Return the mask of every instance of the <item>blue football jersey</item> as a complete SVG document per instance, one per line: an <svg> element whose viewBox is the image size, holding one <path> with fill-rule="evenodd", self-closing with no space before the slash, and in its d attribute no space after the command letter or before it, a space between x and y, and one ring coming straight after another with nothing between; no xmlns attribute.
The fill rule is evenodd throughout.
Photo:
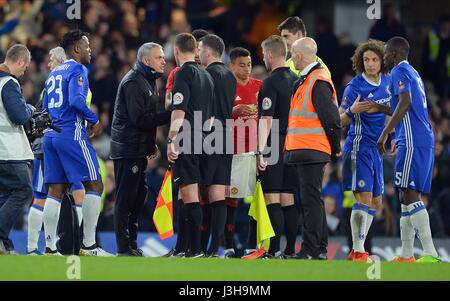
<svg viewBox="0 0 450 301"><path fill-rule="evenodd" d="M419 146L429 146L434 147L434 134L429 120L426 97L423 82L418 73L407 61L402 61L391 70L393 96L391 110L394 112L399 102L399 93L410 93L412 102L406 114L403 119L398 125L395 130L396 134L396 142L398 146L410 147Z"/></svg>
<svg viewBox="0 0 450 301"><path fill-rule="evenodd" d="M343 98L340 107L345 110L353 105L359 94L360 96L360 102L370 100L382 105L390 106L391 94L390 88L391 80L389 75L380 74L380 83L374 83L370 81L363 74L355 77L350 81L344 91ZM345 144L345 150L352 149L357 151L364 146L375 147L378 139L385 126L386 117L384 113L369 113L363 112L358 114L354 114Z"/></svg>
<svg viewBox="0 0 450 301"><path fill-rule="evenodd" d="M77 140L86 139L86 131L85 120L92 124L98 123L98 118L88 107L86 103L86 99L89 87L87 69L82 65L73 60L69 60L55 67L46 79L43 106L49 113L52 118L54 124L62 129L61 134L50 130L45 135L49 137L57 137Z"/></svg>

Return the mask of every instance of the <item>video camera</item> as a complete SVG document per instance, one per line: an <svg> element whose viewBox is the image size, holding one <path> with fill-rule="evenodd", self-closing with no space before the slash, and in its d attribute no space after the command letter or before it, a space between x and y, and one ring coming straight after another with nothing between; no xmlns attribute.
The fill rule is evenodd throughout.
<svg viewBox="0 0 450 301"><path fill-rule="evenodd" d="M24 125L24 128L28 139L31 143L37 138L42 137L45 130L48 128L52 129L60 134L61 129L53 124L52 120L48 112L44 110L38 111L38 110L33 113L32 119Z"/></svg>

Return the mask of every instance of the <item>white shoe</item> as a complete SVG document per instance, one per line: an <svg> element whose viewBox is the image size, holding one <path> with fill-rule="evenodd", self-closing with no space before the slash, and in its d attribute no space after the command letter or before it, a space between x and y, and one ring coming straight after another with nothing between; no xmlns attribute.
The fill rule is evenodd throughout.
<svg viewBox="0 0 450 301"><path fill-rule="evenodd" d="M82 256L91 256L106 257L110 257L114 256L114 255L105 251L101 248L99 247L97 247L93 249L80 249L79 255Z"/></svg>

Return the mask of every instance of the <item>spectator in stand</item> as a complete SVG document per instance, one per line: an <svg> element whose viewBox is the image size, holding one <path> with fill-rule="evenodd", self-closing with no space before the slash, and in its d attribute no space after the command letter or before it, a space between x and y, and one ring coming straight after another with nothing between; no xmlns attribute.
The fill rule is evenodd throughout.
<svg viewBox="0 0 450 301"><path fill-rule="evenodd" d="M369 38L370 38L386 42L390 39L395 36L399 36L407 38L406 30L403 25L398 21L396 16L397 12L397 7L391 3L387 3L383 8L383 14L381 19L377 21L371 29L369 34Z"/></svg>

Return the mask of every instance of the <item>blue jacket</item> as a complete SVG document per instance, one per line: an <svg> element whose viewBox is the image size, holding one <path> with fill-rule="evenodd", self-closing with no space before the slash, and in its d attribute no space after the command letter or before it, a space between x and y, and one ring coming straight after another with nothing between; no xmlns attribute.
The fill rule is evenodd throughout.
<svg viewBox="0 0 450 301"><path fill-rule="evenodd" d="M6 111L9 118L14 124L19 125L24 125L32 116L32 109L30 105L27 105L25 100L21 93L21 89L14 81L10 80L4 86L1 92L1 98ZM0 79L4 77L9 76L15 77L9 73L2 70L0 70Z"/></svg>

